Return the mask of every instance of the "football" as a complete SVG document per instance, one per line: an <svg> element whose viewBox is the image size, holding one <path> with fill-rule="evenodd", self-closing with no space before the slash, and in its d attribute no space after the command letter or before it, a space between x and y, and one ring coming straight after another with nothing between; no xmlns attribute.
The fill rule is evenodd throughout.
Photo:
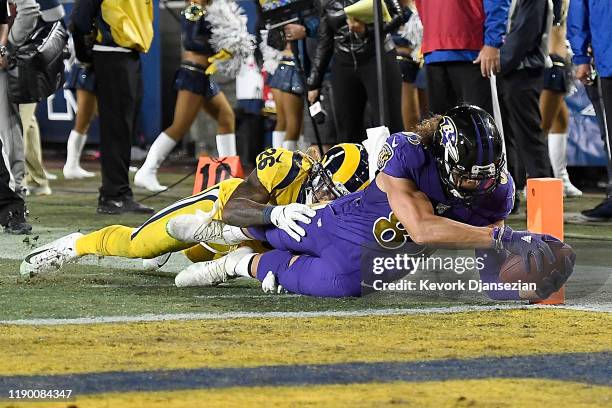
<svg viewBox="0 0 612 408"><path fill-rule="evenodd" d="M551 240L548 244L556 258L554 263L549 263L545 257L541 271L537 272L534 258L530 256L530 270L525 270L525 265L520 255L510 254L502 265L500 272L500 280L508 283L521 281L528 283L537 283L539 288L547 277L550 283L554 282L554 286L558 289L566 281L569 276L569 271L566 270L565 261L565 257L575 254L570 246L561 242ZM556 271L553 276L553 271Z"/></svg>

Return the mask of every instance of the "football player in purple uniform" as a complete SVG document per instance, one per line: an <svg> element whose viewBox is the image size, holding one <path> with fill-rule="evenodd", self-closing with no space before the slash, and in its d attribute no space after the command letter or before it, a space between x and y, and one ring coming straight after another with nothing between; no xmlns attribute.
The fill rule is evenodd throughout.
<svg viewBox="0 0 612 408"><path fill-rule="evenodd" d="M242 248L192 273L177 275L176 286L213 285L237 276L251 276L263 281L272 277L288 291L306 295L330 297L359 296L361 292L361 259L364 247L376 243L384 248L399 248L408 241L427 246L476 249L478 255L487 250L491 255L480 272L482 281L495 282L499 280L499 268L508 253L519 254L528 265L531 255L540 269L543 262L553 262L554 256L546 241L556 240L550 236L524 231L514 231L503 223L513 207L514 183L506 171L501 137L491 116L479 107L463 105L451 109L443 116L424 121L413 133L397 133L388 138L379 155L378 162L379 171L374 182L362 191L345 196L317 209L309 224L303 224L306 235L298 242L278 228L256 228L240 229L215 221L198 223L186 216L170 220L167 227L169 234L180 240L195 240L195 236L232 244L243 239L266 241L275 249L261 254L252 253L248 248ZM572 271L575 257L566 259L563 276L536 294L511 291L488 294L497 299L545 298L563 284Z"/></svg>

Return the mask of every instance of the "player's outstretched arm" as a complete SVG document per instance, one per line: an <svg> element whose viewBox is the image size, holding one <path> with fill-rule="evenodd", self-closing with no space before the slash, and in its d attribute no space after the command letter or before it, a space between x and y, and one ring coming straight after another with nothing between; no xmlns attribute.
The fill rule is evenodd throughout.
<svg viewBox="0 0 612 408"><path fill-rule="evenodd" d="M510 227L501 225L482 227L477 227L435 215L433 208L427 196L419 190L411 180L393 177L381 172L377 177L377 182L380 188L387 193L388 200L391 208L414 242L422 245L459 248L486 248L505 249L512 253L520 255L529 269L529 256L534 256L537 270L541 270L544 259L550 262L554 262L554 256L545 241L547 239L556 240L552 237L525 231L513 231Z"/></svg>
<svg viewBox="0 0 612 408"><path fill-rule="evenodd" d="M377 177L376 181L380 189L386 193L391 208L414 242L423 245L460 248L490 248L493 244L493 229L489 227L476 227L436 215L429 199L426 194L417 189L415 183L407 179L393 177L381 172Z"/></svg>

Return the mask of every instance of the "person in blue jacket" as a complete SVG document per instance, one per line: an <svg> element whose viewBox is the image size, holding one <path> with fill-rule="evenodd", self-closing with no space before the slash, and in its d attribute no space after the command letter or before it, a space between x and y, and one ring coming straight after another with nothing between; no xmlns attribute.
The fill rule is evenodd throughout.
<svg viewBox="0 0 612 408"><path fill-rule="evenodd" d="M609 163L612 162L611 146L612 142L610 131L612 120L612 24L612 9L609 2L594 0L571 0L568 15L568 37L574 55L573 61L576 66L576 78L580 80L586 85L592 84L597 76L599 79L600 93L603 104L603 117L600 121L603 125L604 142ZM607 197L597 207L581 212L585 217L595 220L603 220L612 218L612 189L608 188ZM593 70L591 64L593 58L597 74ZM592 57L589 52L589 47L592 51Z"/></svg>

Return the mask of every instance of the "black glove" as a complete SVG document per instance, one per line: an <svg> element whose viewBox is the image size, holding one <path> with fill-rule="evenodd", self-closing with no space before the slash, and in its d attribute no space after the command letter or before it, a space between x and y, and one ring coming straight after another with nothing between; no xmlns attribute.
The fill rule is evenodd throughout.
<svg viewBox="0 0 612 408"><path fill-rule="evenodd" d="M508 226L494 228L493 238L495 242L495 249L505 249L514 254L521 255L525 264L525 270L530 271L530 265L529 258L531 254L535 261L537 271L540 272L543 264L543 257L546 257L550 264L555 263L555 257L551 249L545 241L560 241L549 235L533 233L526 231L514 231Z"/></svg>

